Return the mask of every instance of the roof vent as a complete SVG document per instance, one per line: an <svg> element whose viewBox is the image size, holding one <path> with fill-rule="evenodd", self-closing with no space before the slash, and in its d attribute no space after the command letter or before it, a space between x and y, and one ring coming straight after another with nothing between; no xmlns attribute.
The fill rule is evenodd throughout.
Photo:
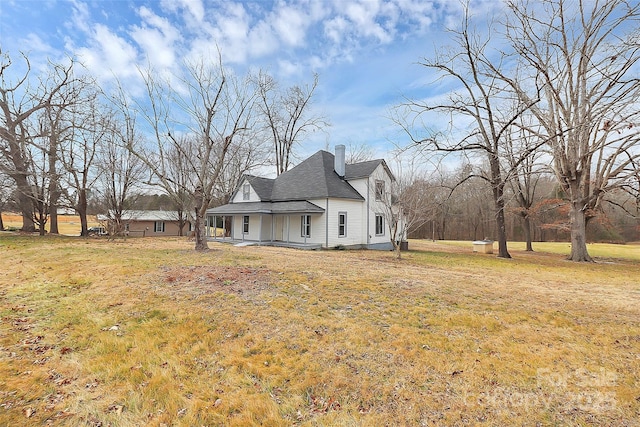
<svg viewBox="0 0 640 427"><path fill-rule="evenodd" d="M335 152L334 169L337 174L341 177L345 177L345 153L346 149L345 145L335 145Z"/></svg>

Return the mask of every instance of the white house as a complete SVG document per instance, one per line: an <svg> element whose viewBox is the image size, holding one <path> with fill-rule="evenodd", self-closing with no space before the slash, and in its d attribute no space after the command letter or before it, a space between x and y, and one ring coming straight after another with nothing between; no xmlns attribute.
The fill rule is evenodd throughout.
<svg viewBox="0 0 640 427"><path fill-rule="evenodd" d="M335 154L320 150L293 168L272 179L246 175L233 195L229 204L207 210L208 224L219 224L223 218L226 240L310 248L331 248L339 246L349 248L392 249L385 214L385 201L391 200L389 191L394 178L385 161L381 159L345 165L345 145L337 145Z"/></svg>

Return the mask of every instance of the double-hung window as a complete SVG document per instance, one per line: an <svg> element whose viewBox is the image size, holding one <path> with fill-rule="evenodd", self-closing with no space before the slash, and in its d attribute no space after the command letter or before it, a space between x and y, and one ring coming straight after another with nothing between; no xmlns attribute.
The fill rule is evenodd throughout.
<svg viewBox="0 0 640 427"><path fill-rule="evenodd" d="M384 235L384 218L382 214L376 214L375 217L375 234L378 236Z"/></svg>
<svg viewBox="0 0 640 427"><path fill-rule="evenodd" d="M385 186L385 182L380 180L376 180L375 183L375 199L376 201L380 201L384 200Z"/></svg>
<svg viewBox="0 0 640 427"><path fill-rule="evenodd" d="M159 233L164 233L165 231L165 223L162 221L155 221L154 226L154 232Z"/></svg>
<svg viewBox="0 0 640 427"><path fill-rule="evenodd" d="M249 232L249 217L250 216L246 215L244 216L243 217L243 234L248 234Z"/></svg>
<svg viewBox="0 0 640 427"><path fill-rule="evenodd" d="M346 237L347 233L347 213L345 212L339 212L338 215L338 237Z"/></svg>
<svg viewBox="0 0 640 427"><path fill-rule="evenodd" d="M301 218L301 237L305 237L307 238L311 237L311 215L302 215Z"/></svg>

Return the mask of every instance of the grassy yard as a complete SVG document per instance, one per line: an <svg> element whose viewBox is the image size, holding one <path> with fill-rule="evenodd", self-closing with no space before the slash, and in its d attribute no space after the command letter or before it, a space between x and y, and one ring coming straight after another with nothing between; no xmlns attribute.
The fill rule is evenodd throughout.
<svg viewBox="0 0 640 427"><path fill-rule="evenodd" d="M76 215L58 215L58 228L59 234L71 236L79 236L81 231L80 217ZM3 212L2 215L4 225L6 229L18 229L22 227L22 218L20 214ZM89 216L87 219L89 227L99 226L100 224L95 216ZM45 226L46 231L49 232L50 228L50 223L48 222Z"/></svg>
<svg viewBox="0 0 640 427"><path fill-rule="evenodd" d="M401 262L385 251L307 251L262 247L234 247L212 243L208 253L195 253L187 239L130 239L123 241L61 237L23 237L0 232L0 256L3 261L0 288L0 425L161 426L264 426L503 425L638 426L640 418L640 265L637 246L620 246L622 252L610 253L603 246L598 263L574 265L553 251L531 254L512 248L512 261L471 253L469 246L413 241Z"/></svg>

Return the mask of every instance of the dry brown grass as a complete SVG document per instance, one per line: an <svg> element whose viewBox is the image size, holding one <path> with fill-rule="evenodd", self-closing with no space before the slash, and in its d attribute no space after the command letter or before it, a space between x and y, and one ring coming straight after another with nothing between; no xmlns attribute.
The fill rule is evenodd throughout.
<svg viewBox="0 0 640 427"><path fill-rule="evenodd" d="M389 252L337 251L308 252L263 246L238 248L214 243L209 253L195 253L186 239L132 239L115 242L97 239L35 238L0 235L0 252L6 273L0 276L0 425L111 425L115 426L286 425L498 425L603 425L636 426L640 417L640 262L620 259L593 264L573 265L558 255L512 252L513 260L501 260L454 246L411 241L412 250L398 263Z"/></svg>

